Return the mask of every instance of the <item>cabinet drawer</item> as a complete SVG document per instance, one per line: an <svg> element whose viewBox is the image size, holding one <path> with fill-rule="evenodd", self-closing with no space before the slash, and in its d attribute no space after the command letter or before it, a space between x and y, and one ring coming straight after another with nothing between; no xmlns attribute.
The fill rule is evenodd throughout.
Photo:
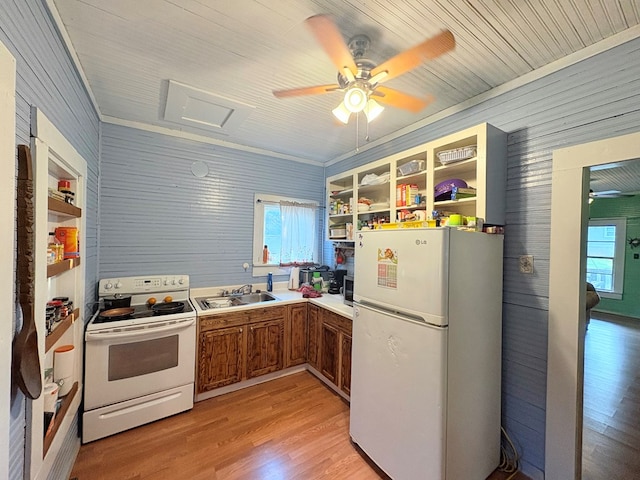
<svg viewBox="0 0 640 480"><path fill-rule="evenodd" d="M227 313L203 316L199 318L199 328L200 332L208 331L209 330L244 325L248 323L249 317L246 312L235 312L231 313Z"/></svg>
<svg viewBox="0 0 640 480"><path fill-rule="evenodd" d="M279 307L266 307L254 309L247 311L248 322L251 323L261 321L277 320L284 319L285 315L285 309L284 305Z"/></svg>
<svg viewBox="0 0 640 480"><path fill-rule="evenodd" d="M323 318L323 322L332 326L350 335L351 335L352 331L352 320L343 316L327 310L323 308L322 312Z"/></svg>

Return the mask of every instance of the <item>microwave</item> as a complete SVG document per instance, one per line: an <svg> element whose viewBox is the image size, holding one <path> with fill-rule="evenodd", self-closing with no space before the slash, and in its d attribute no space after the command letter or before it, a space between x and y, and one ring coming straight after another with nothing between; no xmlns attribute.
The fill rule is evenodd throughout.
<svg viewBox="0 0 640 480"><path fill-rule="evenodd" d="M344 298L344 303L348 305L353 305L354 285L354 277L351 275L345 275L343 281L343 287L342 291Z"/></svg>

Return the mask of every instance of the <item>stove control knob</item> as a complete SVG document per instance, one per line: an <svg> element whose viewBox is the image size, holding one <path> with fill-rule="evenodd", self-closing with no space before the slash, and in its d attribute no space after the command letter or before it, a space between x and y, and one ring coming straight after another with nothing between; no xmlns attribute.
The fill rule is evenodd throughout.
<svg viewBox="0 0 640 480"><path fill-rule="evenodd" d="M174 279L171 280L171 285L175 285L176 284L176 280Z"/></svg>
<svg viewBox="0 0 640 480"><path fill-rule="evenodd" d="M169 285L169 282L166 278L164 281L164 285Z"/></svg>
<svg viewBox="0 0 640 480"><path fill-rule="evenodd" d="M116 290L117 289L122 287L122 283L118 281L115 285Z"/></svg>
<svg viewBox="0 0 640 480"><path fill-rule="evenodd" d="M108 283L103 287L107 290L111 289L113 286L110 282Z"/></svg>
<svg viewBox="0 0 640 480"><path fill-rule="evenodd" d="M184 279L182 278L181 277L178 281L178 282L180 285L184 284Z"/></svg>

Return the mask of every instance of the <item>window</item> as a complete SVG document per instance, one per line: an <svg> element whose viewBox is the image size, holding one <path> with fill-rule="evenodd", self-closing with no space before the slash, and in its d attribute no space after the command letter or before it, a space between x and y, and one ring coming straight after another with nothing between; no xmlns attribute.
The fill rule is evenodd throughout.
<svg viewBox="0 0 640 480"><path fill-rule="evenodd" d="M287 274L290 266L316 262L318 255L318 203L313 201L261 194L255 194L254 228L254 246L253 271L254 275L264 275L269 272L276 274Z"/></svg>
<svg viewBox="0 0 640 480"><path fill-rule="evenodd" d="M587 252L587 268L586 279L595 286L596 290L604 297L621 299L623 290L624 264L625 241L626 235L626 218L613 218L611 219L590 219L588 229Z"/></svg>

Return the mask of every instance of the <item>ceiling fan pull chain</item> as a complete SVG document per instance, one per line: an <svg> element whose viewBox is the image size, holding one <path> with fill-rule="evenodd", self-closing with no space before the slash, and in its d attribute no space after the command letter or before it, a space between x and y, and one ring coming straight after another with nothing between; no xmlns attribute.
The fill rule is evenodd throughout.
<svg viewBox="0 0 640 480"><path fill-rule="evenodd" d="M366 129L365 142L367 142L367 144L370 140L369 133L369 121L367 121L366 124Z"/></svg>
<svg viewBox="0 0 640 480"><path fill-rule="evenodd" d="M357 154L359 151L359 128L360 112L356 112L356 148L355 150Z"/></svg>

